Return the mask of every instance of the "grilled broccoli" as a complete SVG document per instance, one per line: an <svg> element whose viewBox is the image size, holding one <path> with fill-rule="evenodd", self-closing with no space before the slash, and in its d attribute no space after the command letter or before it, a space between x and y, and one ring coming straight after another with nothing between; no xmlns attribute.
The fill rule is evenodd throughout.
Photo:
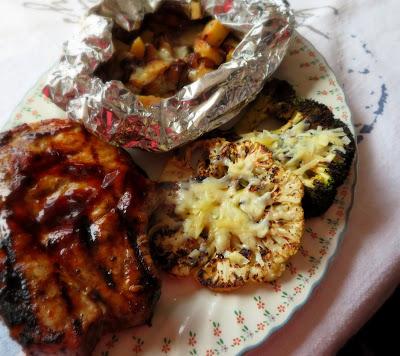
<svg viewBox="0 0 400 356"><path fill-rule="evenodd" d="M279 161L287 168L295 172L303 182L305 189L305 194L302 202L306 218L323 214L331 205L335 197L338 188L344 181L348 174L355 152L355 144L353 136L345 123L335 118L329 108L312 100L303 100L295 99L287 103L289 108L284 110L291 113L290 119L279 130L255 132L242 135L244 139L251 139L261 143L271 150L275 159ZM269 100L264 105L270 107L275 107L276 103ZM277 118L284 119L285 115L281 115Z"/></svg>
<svg viewBox="0 0 400 356"><path fill-rule="evenodd" d="M264 87L253 103L249 107L243 120L240 120L234 129L239 134L243 134L252 131L258 127L260 123L270 118L277 118L284 121L289 120L293 114L294 110L294 106L293 104L296 99L296 93L292 86L286 81L275 79L266 82Z"/></svg>

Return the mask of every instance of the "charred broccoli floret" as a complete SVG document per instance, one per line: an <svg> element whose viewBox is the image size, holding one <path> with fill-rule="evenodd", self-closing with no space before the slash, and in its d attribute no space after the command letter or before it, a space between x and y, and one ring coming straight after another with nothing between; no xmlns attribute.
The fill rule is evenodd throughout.
<svg viewBox="0 0 400 356"><path fill-rule="evenodd" d="M252 139L263 144L273 152L273 157L299 176L305 186L305 194L302 202L306 218L323 214L331 205L335 197L338 188L344 181L348 174L355 152L355 144L353 136L345 123L335 118L329 108L324 105L311 100L301 100L295 99L292 103L292 114L286 124L277 130L257 132L243 135L244 139ZM265 106L270 106L272 102L267 102Z"/></svg>
<svg viewBox="0 0 400 356"><path fill-rule="evenodd" d="M294 110L294 103L296 99L296 93L292 86L286 81L275 79L268 81L253 103L249 105L248 111L245 114L244 119L239 121L235 128L236 133L241 134L247 133L256 129L258 125L267 119L272 118L277 118L286 121L292 117Z"/></svg>

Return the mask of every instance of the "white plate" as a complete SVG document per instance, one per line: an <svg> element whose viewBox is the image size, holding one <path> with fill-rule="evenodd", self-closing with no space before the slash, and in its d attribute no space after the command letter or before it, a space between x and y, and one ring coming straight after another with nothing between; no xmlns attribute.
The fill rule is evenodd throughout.
<svg viewBox="0 0 400 356"><path fill-rule="evenodd" d="M168 276L163 276L162 296L156 308L152 326L144 326L105 336L98 345L95 352L96 355L130 355L134 354L204 355L236 354L245 352L265 341L273 332L282 327L309 298L314 288L319 284L332 260L344 235L348 217L352 204L356 178L353 170L345 183L339 190L335 203L323 217L307 220L305 233L300 251L287 266L287 270L281 279L271 284L251 286L230 294L217 294L196 285L189 279L178 280ZM332 109L336 117L346 122L354 134L350 116L350 111L346 104L344 94L332 72L323 58L310 43L296 34L287 56L278 71L277 77L288 80L295 88L299 96L314 99L327 105ZM56 117L66 117L65 113L59 109L40 93L45 76L30 91L16 109L6 128L19 124ZM143 153L134 153L135 160L154 177L161 167L162 155ZM0 328L0 354L18 353L19 347L9 339L6 327Z"/></svg>

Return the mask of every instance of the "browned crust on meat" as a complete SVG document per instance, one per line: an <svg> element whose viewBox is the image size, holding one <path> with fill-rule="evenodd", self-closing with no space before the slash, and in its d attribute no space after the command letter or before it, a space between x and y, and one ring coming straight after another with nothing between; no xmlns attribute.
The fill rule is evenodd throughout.
<svg viewBox="0 0 400 356"><path fill-rule="evenodd" d="M126 152L106 144L87 132L81 125L70 120L54 119L37 123L21 125L0 135L0 315L9 328L11 336L17 340L29 354L89 354L103 333L148 322L151 318L155 304L159 298L160 282L149 252L147 233L148 213L153 208L154 194L153 185L134 164Z"/></svg>

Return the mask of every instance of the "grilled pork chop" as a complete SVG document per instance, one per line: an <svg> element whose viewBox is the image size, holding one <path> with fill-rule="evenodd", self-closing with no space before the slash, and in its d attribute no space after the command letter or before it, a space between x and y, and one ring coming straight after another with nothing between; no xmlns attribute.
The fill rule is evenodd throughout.
<svg viewBox="0 0 400 356"><path fill-rule="evenodd" d="M149 322L160 293L160 283L148 250L147 231L148 211L152 208L154 197L152 184L135 166L126 153L99 140L72 121L55 119L29 125L23 125L0 135L0 314L10 329L12 337L20 343L29 355L50 354L81 355L90 353L101 335L108 331L125 328Z"/></svg>

